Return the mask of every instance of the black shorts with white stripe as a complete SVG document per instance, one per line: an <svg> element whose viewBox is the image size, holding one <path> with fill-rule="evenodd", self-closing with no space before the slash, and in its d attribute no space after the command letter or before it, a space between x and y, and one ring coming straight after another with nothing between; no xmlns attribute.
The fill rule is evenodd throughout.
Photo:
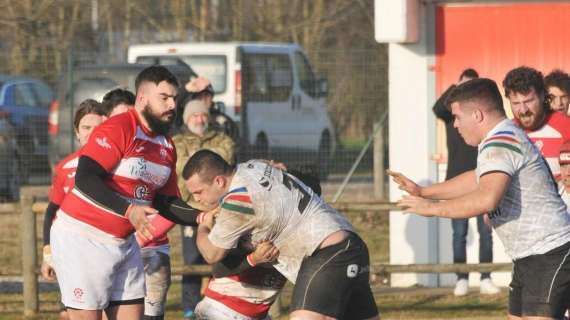
<svg viewBox="0 0 570 320"><path fill-rule="evenodd" d="M558 319L562 318L566 309L570 308L570 242L543 254L529 256L515 261L513 267L512 280L510 284L509 309L509 314L520 317L526 316L547 317Z"/></svg>
<svg viewBox="0 0 570 320"><path fill-rule="evenodd" d="M316 251L310 256L303 260L294 288L290 311L301 310L306 310L315 312L338 319L367 319L378 315L377 307L369 285L369 253L366 245L355 233L351 233L346 239L339 243Z"/></svg>

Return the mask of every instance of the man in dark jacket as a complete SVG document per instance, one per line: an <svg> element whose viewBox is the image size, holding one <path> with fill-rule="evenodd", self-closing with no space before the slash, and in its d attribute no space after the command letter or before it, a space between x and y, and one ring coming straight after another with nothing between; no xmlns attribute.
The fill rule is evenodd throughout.
<svg viewBox="0 0 570 320"><path fill-rule="evenodd" d="M436 102L433 107L433 111L437 118L441 120L445 123L446 131L446 138L448 154L446 181L458 175L475 168L477 163L477 148L467 145L459 134L457 129L453 126L453 117L445 103L448 96L457 85L451 85ZM452 219L453 239L453 257L454 263L466 263L466 240L468 229L468 219ZM477 216L477 222L479 237L479 259L481 263L486 262L492 262L493 257L492 252L492 238L491 229L484 221L484 216ZM481 279L480 292L483 294L495 294L500 291L492 282L490 278L490 273L481 273ZM462 296L468 293L468 273L457 273L458 280L453 293L457 296ZM478 77L477 72L473 69L466 69L461 74L458 84L465 82Z"/></svg>

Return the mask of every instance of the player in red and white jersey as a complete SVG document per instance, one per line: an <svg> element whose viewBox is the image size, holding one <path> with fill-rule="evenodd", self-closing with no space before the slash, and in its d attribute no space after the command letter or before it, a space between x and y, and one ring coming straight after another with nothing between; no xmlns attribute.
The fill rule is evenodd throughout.
<svg viewBox="0 0 570 320"><path fill-rule="evenodd" d="M44 243L43 252L43 258L41 268L41 273L44 278L50 280L55 280L55 273L52 266L51 261L50 230L53 221L65 195L74 187L74 178L77 166L79 155L79 151L75 151L63 159L55 166L54 171L53 180L49 195L49 203L45 214L43 226L43 239ZM87 99L80 104L74 116L74 126L76 137L81 148L86 143L93 129L106 119L104 110L101 105L96 100ZM68 318L65 310L60 313L60 318Z"/></svg>
<svg viewBox="0 0 570 320"><path fill-rule="evenodd" d="M147 215L159 214L177 223L197 225L198 212L179 199L174 167L176 159L175 148L167 134L175 116L174 101L178 81L165 67L153 66L145 69L137 77L135 84L137 95L134 109L110 119L96 129L80 154L73 190L65 197L51 230L51 238L54 264L62 292L62 300L69 310L72 319L100 319L103 309L111 320L117 317L141 318L143 313L144 277L139 248L133 235L135 228L143 239L152 238L152 228Z"/></svg>
<svg viewBox="0 0 570 320"><path fill-rule="evenodd" d="M565 141L570 139L570 118L561 112L551 110L549 104L545 87L542 73L532 68L523 66L514 69L508 72L503 81L503 85L505 90L505 96L509 100L516 123L523 128L528 136L544 157L557 182L560 178L560 167L558 161L560 148Z"/></svg>

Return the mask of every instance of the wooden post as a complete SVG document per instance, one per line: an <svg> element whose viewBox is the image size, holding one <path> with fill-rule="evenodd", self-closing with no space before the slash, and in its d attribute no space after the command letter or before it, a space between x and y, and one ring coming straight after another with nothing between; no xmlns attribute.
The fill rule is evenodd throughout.
<svg viewBox="0 0 570 320"><path fill-rule="evenodd" d="M23 287L24 317L32 317L38 314L38 284L36 271L37 265L36 225L36 216L32 209L34 198L32 192L27 188L22 188L20 196L21 225L22 249L22 265Z"/></svg>
<svg viewBox="0 0 570 320"><path fill-rule="evenodd" d="M384 177L385 173L384 162L384 136L383 123L378 122L374 124L373 133L374 131L373 154L373 170L374 192L374 197L377 199L383 199L385 196L385 190Z"/></svg>

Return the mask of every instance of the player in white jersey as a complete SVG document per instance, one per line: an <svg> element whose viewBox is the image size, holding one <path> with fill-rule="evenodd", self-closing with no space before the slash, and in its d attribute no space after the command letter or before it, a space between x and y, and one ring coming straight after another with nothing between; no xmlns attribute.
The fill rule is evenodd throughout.
<svg viewBox="0 0 570 320"><path fill-rule="evenodd" d="M231 249L236 247L240 237L250 233L253 246L263 241L271 241L281 252L274 267L289 280L295 284L291 307L291 319L325 319L329 317L340 319L378 319L378 312L369 285L369 258L367 246L354 232L353 228L343 215L323 202L314 192L295 177L262 161L250 161L231 168L219 155L207 150L201 150L192 156L182 172L187 188L198 202L208 208L221 207L211 231L206 225L198 229L197 244L206 261L210 263L221 261Z"/></svg>
<svg viewBox="0 0 570 320"><path fill-rule="evenodd" d="M448 104L455 118L454 124L468 145L478 146L477 168L445 182L422 188L401 174L389 171L395 182L404 190L410 194L399 201L397 205L406 211L430 217L467 218L491 212L489 216L492 225L514 262L509 301L509 319L560 319L570 300L570 217L566 211L566 206L558 194L556 184L543 157L522 130L506 118L500 94L494 81L487 79L475 79L460 85L449 95Z"/></svg>

